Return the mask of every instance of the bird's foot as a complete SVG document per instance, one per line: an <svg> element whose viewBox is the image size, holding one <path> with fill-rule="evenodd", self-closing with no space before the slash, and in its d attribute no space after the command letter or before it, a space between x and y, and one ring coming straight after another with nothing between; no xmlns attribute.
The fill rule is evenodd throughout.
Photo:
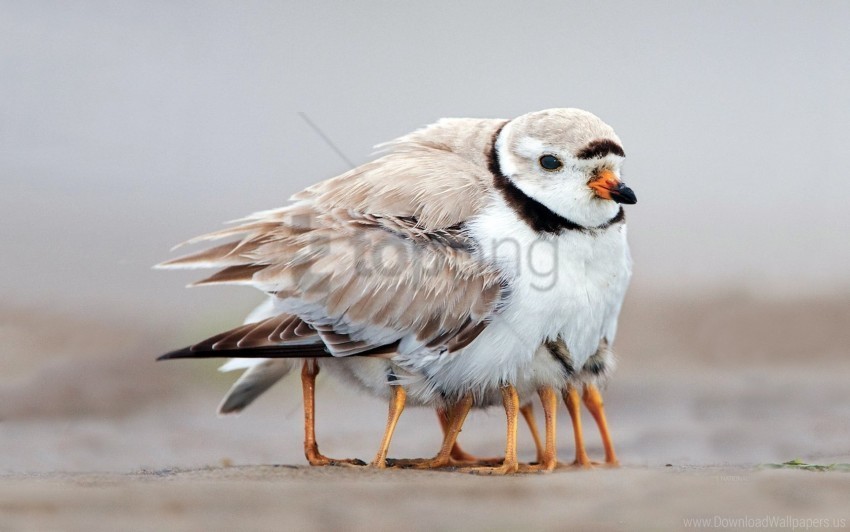
<svg viewBox="0 0 850 532"><path fill-rule="evenodd" d="M328 466L351 467L361 467L367 465L364 461L355 458L353 459L340 459L330 458L318 453L316 455L307 455L307 460L311 466L320 467Z"/></svg>
<svg viewBox="0 0 850 532"><path fill-rule="evenodd" d="M578 460L568 463L558 462L554 469L564 469L581 470L585 470L592 469L601 465L599 462L595 462L588 459L586 460Z"/></svg>
<svg viewBox="0 0 850 532"><path fill-rule="evenodd" d="M508 462L498 466L493 466L489 467L485 466L471 467L460 468L458 471L478 475L492 476L513 474L519 472L519 464L516 462Z"/></svg>
<svg viewBox="0 0 850 532"><path fill-rule="evenodd" d="M421 470L447 468L456 468L471 465L467 462L457 460L450 456L441 456L439 455L434 457L425 459L387 459L387 466L396 468Z"/></svg>
<svg viewBox="0 0 850 532"><path fill-rule="evenodd" d="M555 460L544 460L537 463L525 464L520 464L518 471L520 473L547 473L552 471L559 467L561 464Z"/></svg>
<svg viewBox="0 0 850 532"><path fill-rule="evenodd" d="M480 458L465 452L457 453L452 452L451 458L459 465L464 466L496 466L501 465L504 461L504 457L494 457Z"/></svg>

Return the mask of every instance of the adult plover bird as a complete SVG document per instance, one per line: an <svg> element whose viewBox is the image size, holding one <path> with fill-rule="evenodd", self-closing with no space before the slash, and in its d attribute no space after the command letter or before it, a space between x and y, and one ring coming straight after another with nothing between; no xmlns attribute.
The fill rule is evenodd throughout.
<svg viewBox="0 0 850 532"><path fill-rule="evenodd" d="M553 394L564 385L564 372L535 354L545 341L562 337L576 367L582 367L597 351L600 341L612 342L631 267L621 203L635 203L635 194L619 180L624 151L612 128L590 113L576 109L550 109L512 119L446 119L390 143L385 156L295 195L293 205L251 216L238 226L200 237L193 242L243 235L241 239L162 264L166 267L223 267L221 271L196 284L234 283L252 285L274 296L278 316L218 336L165 357L197 356L205 351L220 356L269 357L371 356L387 358L407 373L393 389L394 396L413 393L419 403L440 406L453 411L446 441L455 437L471 405L487 406L501 398L508 420L505 463L488 473L517 472L516 425L521 397L540 391L548 417ZM303 342L311 329L322 343Z"/></svg>

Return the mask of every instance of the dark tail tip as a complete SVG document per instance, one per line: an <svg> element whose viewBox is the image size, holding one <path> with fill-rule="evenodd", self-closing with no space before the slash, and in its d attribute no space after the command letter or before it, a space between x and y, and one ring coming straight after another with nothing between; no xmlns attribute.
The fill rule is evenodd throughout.
<svg viewBox="0 0 850 532"><path fill-rule="evenodd" d="M190 346L182 349L177 350L166 353L156 358L156 361L168 360L175 359L188 358L193 356L197 356L197 353L192 353Z"/></svg>

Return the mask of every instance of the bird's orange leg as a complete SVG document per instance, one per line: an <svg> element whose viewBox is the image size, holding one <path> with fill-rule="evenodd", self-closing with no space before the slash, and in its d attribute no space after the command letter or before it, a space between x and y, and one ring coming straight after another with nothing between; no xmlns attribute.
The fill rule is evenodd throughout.
<svg viewBox="0 0 850 532"><path fill-rule="evenodd" d="M519 466L517 458L517 423L519 412L519 398L516 390L513 385L506 385L501 390L507 421L506 449L504 462L500 466L494 467L474 467L463 470L474 474L495 475L501 475L515 473L518 471Z"/></svg>
<svg viewBox="0 0 850 532"><path fill-rule="evenodd" d="M453 459L452 453L456 446L456 441L468 414L473 404L473 396L469 394L462 398L459 402L451 407L447 413L446 424L444 428L444 438L439 452L435 457L428 459L402 460L395 461L394 465L419 469L428 469L446 467L454 467L467 464Z"/></svg>
<svg viewBox="0 0 850 532"><path fill-rule="evenodd" d="M539 464L543 462L544 458L545 450L540 438L534 414L533 403L529 402L520 408L520 412L523 416L528 426L535 445L537 454L536 463ZM544 414L547 406L544 403Z"/></svg>
<svg viewBox="0 0 850 532"><path fill-rule="evenodd" d="M452 461L455 465L497 465L503 462L503 457L479 458L466 452L460 447L459 443L455 442L450 454ZM437 408L436 411L445 438L448 431L449 425L449 416L447 411L442 408Z"/></svg>
<svg viewBox="0 0 850 532"><path fill-rule="evenodd" d="M464 451L456 441L451 449L450 456L453 460L459 462L474 463L478 462L478 458ZM447 435L450 423L448 413L444 408L437 408L436 410L437 416L441 426L444 437Z"/></svg>
<svg viewBox="0 0 850 532"><path fill-rule="evenodd" d="M302 386L304 407L305 429L305 438L304 445L305 455L311 466L346 465L354 465L361 466L366 464L362 461L357 459L334 459L326 457L319 452L315 434L315 379L319 372L318 364L313 359L306 359L302 367Z"/></svg>
<svg viewBox="0 0 850 532"><path fill-rule="evenodd" d="M544 459L544 446L540 438L534 414L533 403L530 402L520 408L520 412L523 416L526 422L535 445L537 454L536 463L541 463ZM456 441L451 452L451 457L454 462L462 462L468 465L496 465L500 464L504 461L504 457L479 458L464 451ZM436 411L445 437L449 423L447 412L441 408L437 408Z"/></svg>
<svg viewBox="0 0 850 532"><path fill-rule="evenodd" d="M598 427L603 444L605 453L605 465L615 467L619 466L619 462L616 456L612 440L609 431L605 414L603 400L600 392L593 384L589 384L584 387L583 401L589 411L594 418Z"/></svg>
<svg viewBox="0 0 850 532"><path fill-rule="evenodd" d="M575 446L576 452L575 459L572 465L574 467L580 467L584 468L592 466L591 462L586 453L583 438L580 407L581 403L578 392L572 387L569 388L563 392L563 398L568 411L571 417L575 441Z"/></svg>
<svg viewBox="0 0 850 532"><path fill-rule="evenodd" d="M539 389L538 393L542 402L544 411L546 436L545 448L537 464L525 466L521 466L520 471L525 472L546 472L554 470L557 465L556 432L556 416L558 404L558 397L554 389L547 386Z"/></svg>
<svg viewBox="0 0 850 532"><path fill-rule="evenodd" d="M460 463L464 463L464 465L498 465L504 462L504 457L479 458L464 451L456 441L452 448L450 456L453 462ZM544 446L540 438L534 414L533 403L530 402L520 408L520 412L523 416L526 422L535 445L537 454L536 463L541 463L544 459ZM445 437L449 425L448 414L446 410L442 408L435 409Z"/></svg>
<svg viewBox="0 0 850 532"><path fill-rule="evenodd" d="M406 393L403 387L399 385L391 385L391 397L389 407L387 423L380 448L374 460L370 465L374 467L383 469L387 467L387 454L390 443L399 418L404 409L406 398Z"/></svg>

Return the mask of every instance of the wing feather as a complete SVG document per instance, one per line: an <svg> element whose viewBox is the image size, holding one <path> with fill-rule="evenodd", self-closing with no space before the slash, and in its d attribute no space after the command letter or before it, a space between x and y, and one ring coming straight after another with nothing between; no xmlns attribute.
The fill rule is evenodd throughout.
<svg viewBox="0 0 850 532"><path fill-rule="evenodd" d="M241 235L241 239L166 262L165 267L215 266L223 269L195 285L232 283L249 284L277 297L281 310L299 317L298 322L283 316L249 329L237 329L210 344L213 348L261 347L267 343L281 344L314 336L337 355L387 351L385 346L411 335L422 345L453 351L468 345L486 326L502 298L502 281L494 267L479 259L463 225L488 202L491 179L483 150L502 121L456 119L443 121L389 144L389 153L336 178L319 183L293 196L294 205L249 216L236 226L190 240L189 244ZM466 135L457 135L458 126L466 129Z"/></svg>

